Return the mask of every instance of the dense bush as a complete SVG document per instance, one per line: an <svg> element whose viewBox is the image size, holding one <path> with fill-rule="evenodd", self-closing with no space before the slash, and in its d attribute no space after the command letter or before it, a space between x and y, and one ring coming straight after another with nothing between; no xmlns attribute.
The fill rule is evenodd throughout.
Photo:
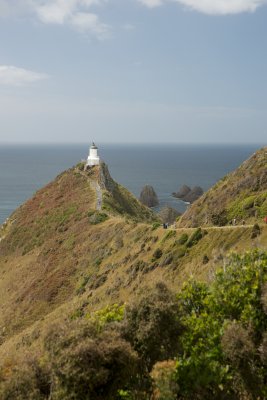
<svg viewBox="0 0 267 400"><path fill-rule="evenodd" d="M218 213L212 214L211 219L211 221L214 225L219 226L223 226L227 225L228 221L227 217L226 212L224 209L222 212Z"/></svg>
<svg viewBox="0 0 267 400"><path fill-rule="evenodd" d="M157 248L154 252L153 255L153 259L157 260L157 259L161 258L163 253L161 249Z"/></svg>
<svg viewBox="0 0 267 400"><path fill-rule="evenodd" d="M176 380L176 362L173 360L169 360L156 363L150 375L152 376L154 389L153 392L153 397L152 395L153 400L176 400L177 396L176 395L179 389Z"/></svg>
<svg viewBox="0 0 267 400"><path fill-rule="evenodd" d="M33 358L29 359L27 359L22 364L12 368L11 373L9 373L7 377L1 376L0 395L1 400L48 400L51 392L51 371L46 367L41 366L37 360Z"/></svg>
<svg viewBox="0 0 267 400"><path fill-rule="evenodd" d="M114 399L118 389L128 381L135 368L137 358L129 343L120 337L120 333L110 328L99 330L97 326L92 321L88 322L78 322L59 327L55 327L49 333L45 340L45 344L51 366L53 381L53 386L52 399L78 399L89 400ZM104 319L103 312L99 318ZM107 317L106 326L109 319Z"/></svg>
<svg viewBox="0 0 267 400"><path fill-rule="evenodd" d="M189 282L178 297L184 315L182 321L185 327L185 332L182 337L183 356L178 358L177 365L177 383L179 387L178 397L185 399L197 398L195 399L252 398L266 399L266 388L265 383L267 376L257 350L260 345L264 355L264 343L263 339L267 328L267 320L262 303L262 289L267 279L267 255L256 252L243 257L233 256L226 267L217 272L214 283L209 287L203 283Z"/></svg>
<svg viewBox="0 0 267 400"><path fill-rule="evenodd" d="M259 225L257 223L255 224L254 225L252 229L251 237L252 239L256 238L261 234L261 230Z"/></svg>
<svg viewBox="0 0 267 400"><path fill-rule="evenodd" d="M139 355L142 361L143 370L150 370L154 364L156 362L176 355L179 348L179 335L181 334L182 328L179 316L178 304L175 298L163 283L158 283L153 291L148 291L146 295L141 297L132 304L127 306L125 310L124 331L124 336L132 345L134 349Z"/></svg>
<svg viewBox="0 0 267 400"><path fill-rule="evenodd" d="M84 338L78 342L73 341L67 344L65 340L59 342L52 355L53 369L58 386L55 390L56 398L61 399L71 398L72 399L88 399L92 400L103 399L113 399L116 394L119 387L124 385L132 374L135 363L135 356L129 344L124 341L114 332L108 332L95 340L91 338Z"/></svg>
<svg viewBox="0 0 267 400"><path fill-rule="evenodd" d="M186 243L186 247L190 248L191 247L195 245L201 240L204 235L204 233L201 228L197 228L192 234Z"/></svg>
<svg viewBox="0 0 267 400"><path fill-rule="evenodd" d="M104 222L109 218L107 214L105 213L95 211L91 211L89 212L88 213L89 221L92 225L96 225L100 223Z"/></svg>
<svg viewBox="0 0 267 400"><path fill-rule="evenodd" d="M126 306L114 305L90 314L83 313L74 320L52 327L45 339L45 352L41 365L35 360L13 368L7 375L3 370L0 385L0 398L4 400L61 400L65 399L82 400L90 399L99 400L192 400L221 400L265 400L267 396L267 254L256 251L243 256L233 255L216 274L214 280L211 284L189 280L178 295L174 296L163 283L158 283L154 289L150 289Z"/></svg>

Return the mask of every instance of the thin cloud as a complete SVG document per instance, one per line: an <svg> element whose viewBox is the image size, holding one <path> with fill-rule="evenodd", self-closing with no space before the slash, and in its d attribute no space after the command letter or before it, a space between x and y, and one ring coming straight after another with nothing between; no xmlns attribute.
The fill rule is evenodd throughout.
<svg viewBox="0 0 267 400"><path fill-rule="evenodd" d="M0 85L13 86L22 86L40 81L41 81L50 77L46 74L36 72L13 66L4 65L0 65Z"/></svg>
<svg viewBox="0 0 267 400"><path fill-rule="evenodd" d="M222 15L237 14L247 12L254 12L258 8L267 4L267 0L140 0L138 1L150 8L157 7L164 3L171 2L176 2L184 6L189 9L193 10L210 15Z"/></svg>
<svg viewBox="0 0 267 400"><path fill-rule="evenodd" d="M105 2L106 0L37 0L0 0L0 17L9 17L15 15L27 15L37 19L45 24L65 25L73 28L79 31L90 33L101 39L108 36L110 29L108 25L101 22L98 15L91 12L93 6L99 5Z"/></svg>
<svg viewBox="0 0 267 400"><path fill-rule="evenodd" d="M149 8L154 8L162 5L163 3L163 1L161 0L139 0L139 2L140 2Z"/></svg>
<svg viewBox="0 0 267 400"><path fill-rule="evenodd" d="M134 24L128 23L124 23L126 24L122 25L122 29L126 31L132 31L136 29L136 26Z"/></svg>
<svg viewBox="0 0 267 400"><path fill-rule="evenodd" d="M70 24L76 29L82 32L86 32L90 31L91 32L100 39L104 39L108 37L109 35L109 30L110 32L109 26L101 22L100 22L99 18L96 14L80 12L73 15L70 20Z"/></svg>

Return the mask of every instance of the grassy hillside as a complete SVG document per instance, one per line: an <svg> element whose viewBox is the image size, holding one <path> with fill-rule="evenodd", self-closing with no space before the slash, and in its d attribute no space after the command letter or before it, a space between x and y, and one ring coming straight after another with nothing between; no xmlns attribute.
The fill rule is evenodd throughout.
<svg viewBox="0 0 267 400"><path fill-rule="evenodd" d="M88 268L91 275L95 277L95 287L101 286L101 279L98 273L99 267L103 259L107 259L121 244L123 236L129 229L124 218L115 219L113 216L119 206L124 217L128 219L131 227L137 220L150 221L155 219L151 211L142 205L125 189L114 183L116 199L123 200L127 206L124 210L122 200L118 205L112 194L103 188L103 196L110 198L109 211L104 201L105 212L96 210L96 193L92 184L98 183L101 170L96 168L89 172L84 172L77 168L72 168L57 177L54 181L38 192L15 212L1 230L0 255L0 267L1 275L0 286L1 308L0 321L5 336L20 329L53 309L74 295L82 283Z"/></svg>
<svg viewBox="0 0 267 400"><path fill-rule="evenodd" d="M267 147L265 147L255 153L238 168L233 172L226 176L222 179L190 207L180 220L179 226L184 226L193 227L207 225L226 225L235 218L239 223L244 219L246 224L262 221L267 214Z"/></svg>
<svg viewBox="0 0 267 400"><path fill-rule="evenodd" d="M209 282L213 280L216 269L225 262L232 251L242 252L256 248L267 250L267 227L261 226L257 234L253 234L253 226L188 228L163 230L153 213L141 204L124 188L119 185L111 178L105 165L88 171L83 171L83 165L79 165L59 175L53 182L38 192L15 212L0 231L0 365L7 376L21 358L30 353L43 357L45 337L53 326L92 315L93 311L102 309L107 306L127 303L139 293L145 293L159 282L164 282L174 291L179 291L186 280L192 277Z"/></svg>

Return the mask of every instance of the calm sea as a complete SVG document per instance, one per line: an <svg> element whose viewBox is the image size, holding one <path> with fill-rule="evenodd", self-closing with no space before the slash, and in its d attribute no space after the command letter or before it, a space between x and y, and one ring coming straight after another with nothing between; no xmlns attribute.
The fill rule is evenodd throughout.
<svg viewBox="0 0 267 400"><path fill-rule="evenodd" d="M121 145L101 144L99 148L101 158L108 164L112 177L127 188L138 197L141 189L146 184L152 185L157 193L160 201L161 206L168 204L182 212L186 207L183 202L172 197L171 193L184 184L191 186L197 185L206 190L210 187L219 179L234 169L260 146L256 145L232 146L196 145ZM62 145L0 146L0 224L4 221L19 205L32 196L34 192L50 181L62 171L74 165L82 159L87 157L88 145Z"/></svg>

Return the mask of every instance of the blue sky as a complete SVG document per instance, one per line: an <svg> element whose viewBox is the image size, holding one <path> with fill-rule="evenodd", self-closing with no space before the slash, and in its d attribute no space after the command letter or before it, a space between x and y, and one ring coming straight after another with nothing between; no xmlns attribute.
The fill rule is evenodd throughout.
<svg viewBox="0 0 267 400"><path fill-rule="evenodd" d="M99 142L135 142L242 143L257 142L266 144L267 124L267 0L0 0L0 142L87 142L93 139Z"/></svg>

